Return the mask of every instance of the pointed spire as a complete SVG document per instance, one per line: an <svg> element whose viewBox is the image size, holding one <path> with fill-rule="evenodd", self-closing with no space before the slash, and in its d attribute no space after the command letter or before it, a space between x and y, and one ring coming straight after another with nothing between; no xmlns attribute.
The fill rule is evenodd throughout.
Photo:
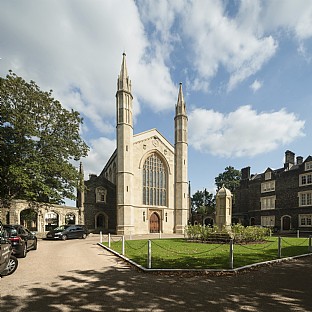
<svg viewBox="0 0 312 312"><path fill-rule="evenodd" d="M126 54L124 51L123 55L121 68L120 75L119 74L120 79L128 78L127 68L126 63Z"/></svg>
<svg viewBox="0 0 312 312"><path fill-rule="evenodd" d="M118 77L118 82L117 84L118 90L123 90L127 91L131 93L131 82L128 76L128 74L126 62L126 54L124 51L122 59L122 63L120 73Z"/></svg>
<svg viewBox="0 0 312 312"><path fill-rule="evenodd" d="M185 115L186 113L186 107L184 99L182 87L182 83L180 82L179 86L179 90L177 103L176 108L176 115L180 115L181 114Z"/></svg>

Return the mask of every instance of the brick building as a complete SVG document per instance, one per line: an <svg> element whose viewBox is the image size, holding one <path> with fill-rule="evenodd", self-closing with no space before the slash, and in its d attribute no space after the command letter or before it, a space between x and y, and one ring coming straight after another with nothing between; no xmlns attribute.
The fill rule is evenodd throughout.
<svg viewBox="0 0 312 312"><path fill-rule="evenodd" d="M249 166L241 170L242 174L240 185L235 192L235 204L233 208L233 222L245 225L259 225L271 227L283 231L299 230L304 231L312 231L312 157L308 156L304 161L302 156L297 156L295 162L295 153L286 150L284 167L277 169L267 168L263 173L251 175Z"/></svg>

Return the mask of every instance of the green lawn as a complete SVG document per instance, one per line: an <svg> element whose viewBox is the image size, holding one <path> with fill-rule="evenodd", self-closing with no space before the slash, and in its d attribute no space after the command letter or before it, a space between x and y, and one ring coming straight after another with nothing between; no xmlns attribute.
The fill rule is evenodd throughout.
<svg viewBox="0 0 312 312"><path fill-rule="evenodd" d="M229 244L212 244L188 242L183 239L154 239L151 244L152 254L152 268L185 269L229 269ZM275 237L269 237L265 243L241 245L237 244L234 245L234 268L265 261L276 259L278 258L278 239ZM148 244L147 240L129 240L125 242L125 256L144 267L147 267L147 258ZM292 256L308 253L309 238L282 238L282 258ZM120 241L111 242L111 248L119 253L122 251L122 242ZM107 242L102 243L107 246Z"/></svg>

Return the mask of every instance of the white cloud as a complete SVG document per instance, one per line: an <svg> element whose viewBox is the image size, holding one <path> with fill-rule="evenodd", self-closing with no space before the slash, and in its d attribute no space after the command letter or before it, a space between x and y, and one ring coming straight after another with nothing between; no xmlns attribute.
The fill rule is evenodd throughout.
<svg viewBox="0 0 312 312"><path fill-rule="evenodd" d="M265 31L275 31L279 28L295 34L296 37L300 40L304 40L312 37L312 2L304 0L284 0L282 1L264 1L263 9L262 18L261 22Z"/></svg>
<svg viewBox="0 0 312 312"><path fill-rule="evenodd" d="M271 151L277 148L278 146L287 144L304 135L303 130L305 122L297 118L293 113L289 113L283 109L279 111L268 113L264 112L258 113L249 106L242 106L235 111L226 115L212 110L196 109L190 113L189 120L189 143L197 150L214 155L225 157L234 157L253 156Z"/></svg>
<svg viewBox="0 0 312 312"><path fill-rule="evenodd" d="M247 78L259 71L266 62L276 53L277 43L271 36L265 36L261 33L257 24L259 17L260 8L257 1L245 1L241 3L240 10L236 17L227 17L223 1L208 1L195 1L190 3L184 17L183 30L185 34L192 43L194 54L194 63L199 76L204 80L209 81L216 75L220 68L225 68L229 75L229 80L227 88L230 91Z"/></svg>
<svg viewBox="0 0 312 312"><path fill-rule="evenodd" d="M263 83L260 81L259 81L256 79L250 86L251 89L255 92L257 91L261 88Z"/></svg>
<svg viewBox="0 0 312 312"><path fill-rule="evenodd" d="M170 72L164 61L167 53L156 53L149 56L147 61L146 52L153 46L153 42L149 42L139 15L138 9L134 1L128 0L120 0L108 1L95 0L87 3L83 0L69 1L46 1L30 0L26 2L18 1L1 1L0 19L1 59L0 75L5 75L10 68L19 75L28 80L32 79L44 90L54 89L54 97L60 100L65 107L77 110L89 119L101 134L112 133L114 126L115 104L116 82L120 69L122 54L126 50L127 56L128 72L133 83L134 103L134 112L139 113L142 100L155 111L170 108L176 99L177 89L171 79Z"/></svg>
<svg viewBox="0 0 312 312"><path fill-rule="evenodd" d="M84 168L85 176L86 180L90 174L95 174L99 175L103 168L103 164L106 164L109 159L116 148L116 140L110 140L104 137L99 138L91 141L90 144L90 150L87 158L82 160Z"/></svg>

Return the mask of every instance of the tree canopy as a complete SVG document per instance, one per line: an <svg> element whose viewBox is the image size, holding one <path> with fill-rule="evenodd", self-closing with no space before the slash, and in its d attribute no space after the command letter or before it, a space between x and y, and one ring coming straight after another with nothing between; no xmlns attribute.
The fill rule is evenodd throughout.
<svg viewBox="0 0 312 312"><path fill-rule="evenodd" d="M205 188L202 192L200 190L193 194L192 199L191 197L192 209L193 211L199 213L203 214L207 214L211 213L215 211L215 196L211 193L209 193Z"/></svg>
<svg viewBox="0 0 312 312"><path fill-rule="evenodd" d="M227 188L233 193L234 193L234 191L239 185L241 177L241 172L233 167L231 166L227 166L224 172L219 174L215 179L215 183L217 187L217 192L223 185Z"/></svg>
<svg viewBox="0 0 312 312"><path fill-rule="evenodd" d="M62 107L61 103L52 97L52 91L47 92L41 91L38 85L33 81L28 82L11 71L5 78L0 77L0 198L2 202L14 199L24 199L30 201L34 201L54 203L63 203L64 198L75 199L75 189L79 180L79 173L72 163L86 156L89 148L80 136L79 130L83 121L78 112L73 110L67 110Z"/></svg>

